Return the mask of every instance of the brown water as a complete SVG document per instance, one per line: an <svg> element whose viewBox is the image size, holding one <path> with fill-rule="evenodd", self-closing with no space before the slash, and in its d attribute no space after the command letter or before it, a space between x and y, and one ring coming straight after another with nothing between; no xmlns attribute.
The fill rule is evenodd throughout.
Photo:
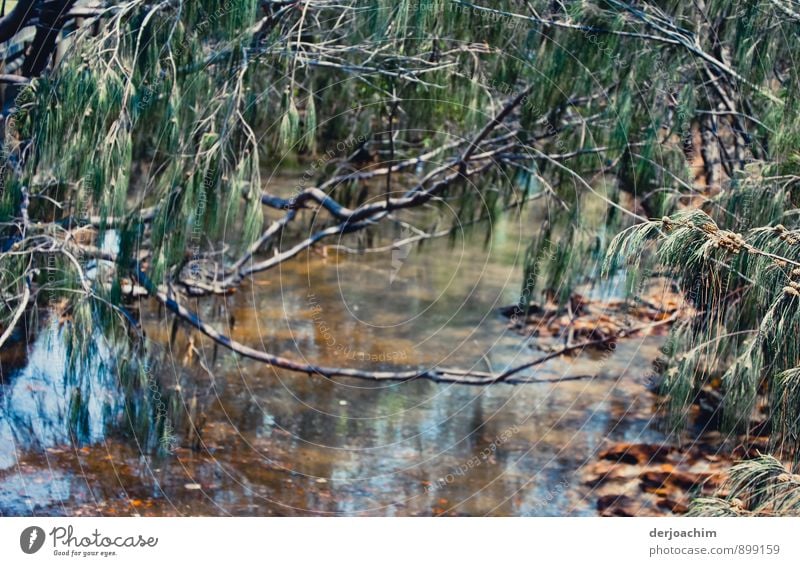
<svg viewBox="0 0 800 566"><path fill-rule="evenodd" d="M154 312L145 323L150 339L164 346L167 360L157 375L197 426L177 429L176 448L167 454L139 448L124 411L111 409L119 398L110 355L101 346L93 372L88 370L87 431L79 441L67 434L70 386L63 381L64 348L52 324L21 354L24 364L4 364L0 412L0 514L219 515L595 515L593 491L582 483L580 470L608 440L654 441L662 437L651 425L653 401L644 384L660 343L658 338L634 339L620 344L613 355L555 359L535 371L538 378L595 373L596 379L549 384L479 387L417 381L388 383L322 378L279 371L220 351L199 338L193 355L182 332L170 347L167 318ZM499 370L542 354L531 341L511 331L496 308L517 302L521 278L519 262L537 226L529 217L511 217L495 227L488 245L484 246L485 227L477 227L473 235L385 253L359 255L313 252L257 278L231 298L206 300L199 306L206 319L225 329L231 322L234 338L270 352L325 365L388 368L437 364ZM342 242L354 246L356 235Z"/></svg>

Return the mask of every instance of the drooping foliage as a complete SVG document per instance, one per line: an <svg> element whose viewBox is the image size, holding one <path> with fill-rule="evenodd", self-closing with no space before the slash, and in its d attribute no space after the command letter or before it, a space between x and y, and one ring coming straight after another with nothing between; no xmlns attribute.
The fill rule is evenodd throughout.
<svg viewBox="0 0 800 566"><path fill-rule="evenodd" d="M730 475L719 496L698 498L693 503L688 514L692 516L710 516L725 517L748 516L796 516L800 511L800 476L792 473L776 458L769 456L761 456L735 465L731 470Z"/></svg>

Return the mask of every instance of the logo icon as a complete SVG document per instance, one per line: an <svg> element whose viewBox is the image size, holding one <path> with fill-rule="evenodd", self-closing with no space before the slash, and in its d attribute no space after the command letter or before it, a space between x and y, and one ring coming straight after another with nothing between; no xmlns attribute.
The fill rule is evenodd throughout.
<svg viewBox="0 0 800 566"><path fill-rule="evenodd" d="M408 257L412 248L412 243L407 241L411 232L405 225L400 232L400 238L393 243L391 257L391 270L389 276L390 285L394 283L398 273Z"/></svg>
<svg viewBox="0 0 800 566"><path fill-rule="evenodd" d="M43 529L37 526L31 526L23 530L20 537L20 546L23 552L27 554L33 554L40 550L45 541L45 533Z"/></svg>

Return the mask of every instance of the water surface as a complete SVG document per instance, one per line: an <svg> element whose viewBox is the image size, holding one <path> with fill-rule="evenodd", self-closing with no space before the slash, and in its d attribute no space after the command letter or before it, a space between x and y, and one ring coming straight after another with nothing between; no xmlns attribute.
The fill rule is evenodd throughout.
<svg viewBox="0 0 800 566"><path fill-rule="evenodd" d="M120 398L113 357L103 347L81 381L85 392L82 435L69 434L74 383L66 383L63 370L65 354L57 323L48 323L22 352L5 353L0 407L0 513L46 515L594 515L596 500L580 472L607 440L654 441L662 437L651 425L653 399L644 386L660 342L658 338L632 339L618 345L616 352L557 359L535 369L540 379L589 374L595 378L560 383L479 387L423 381L388 383L318 377L281 371L217 350L210 342L181 332L170 342L170 319L153 308L143 322L151 341L163 348L165 361L155 377L193 423L177 427L171 450L152 450L137 436ZM198 306L204 318L246 343L285 356L331 366L401 368L436 364L497 371L542 355L535 342L510 330L497 308L518 302L521 277L519 264L536 226L535 215L522 215L496 225L487 245L484 226L470 234L380 253L356 255L331 249L314 251L256 278L231 297L203 300ZM383 235L389 238L407 237L407 228L389 225ZM338 244L356 247L360 236L350 236Z"/></svg>

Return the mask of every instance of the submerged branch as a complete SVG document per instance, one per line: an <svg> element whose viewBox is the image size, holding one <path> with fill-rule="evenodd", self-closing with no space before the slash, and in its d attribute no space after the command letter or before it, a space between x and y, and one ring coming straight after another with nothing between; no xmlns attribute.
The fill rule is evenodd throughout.
<svg viewBox="0 0 800 566"><path fill-rule="evenodd" d="M460 368L436 368L414 369L402 371L374 371L306 364L258 350L234 340L203 321L197 314L187 308L165 289L157 288L142 271L137 269L134 273L134 278L160 303L179 318L205 335L218 344L244 357L255 360L280 369L312 375L317 375L329 379L336 377L345 377L377 381L409 381L419 379L425 379L442 383L454 383L466 385L489 385L497 383L518 384L554 383L584 379L596 379L598 375L576 375L557 378L541 379L531 376L516 376L522 371L538 366L563 355L606 344L618 338L628 336L646 329L670 323L675 320L675 315L662 321L629 329L616 336L569 345L534 360L498 373L492 373Z"/></svg>

